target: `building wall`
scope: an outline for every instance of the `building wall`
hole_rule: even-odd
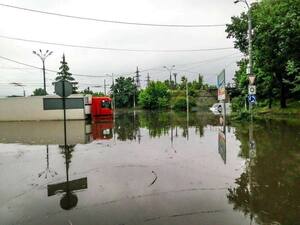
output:
[[[16,97],[6,98],[0,99],[0,121],[29,121],[50,120],[63,120],[63,110],[43,110],[43,98],[56,98],[59,96],[30,96],[28,97]],[[82,109],[67,109],[66,114],[68,120],[78,120],[85,119],[85,112],[84,108]],[[73,97],[78,97],[77,95]]]

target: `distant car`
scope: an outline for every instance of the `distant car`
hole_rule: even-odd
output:
[[[213,104],[213,106],[209,108],[215,115],[218,115],[223,113],[223,103],[217,103]],[[225,103],[226,111],[226,113],[227,115],[231,113],[231,103]]]

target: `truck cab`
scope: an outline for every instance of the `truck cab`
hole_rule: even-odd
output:
[[[91,112],[92,118],[93,120],[97,120],[97,118],[110,118],[110,117],[112,118],[113,113],[112,106],[112,102],[111,98],[107,97],[92,97],[92,103]]]

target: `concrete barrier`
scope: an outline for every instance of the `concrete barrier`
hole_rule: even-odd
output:
[[[63,110],[44,110],[43,102],[43,98],[60,98],[55,95],[49,95],[47,96],[38,96],[20,97],[16,97],[4,98],[0,99],[0,121],[30,121],[51,120],[63,120]],[[82,120],[86,118],[86,110],[84,105],[82,109],[67,109],[66,114],[68,120]],[[80,97],[85,98],[81,95],[73,95],[68,98],[76,98]]]

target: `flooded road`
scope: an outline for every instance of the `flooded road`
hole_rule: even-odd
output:
[[[287,224],[294,225],[300,224],[300,124],[287,122],[265,121],[254,122],[253,131],[254,145],[255,152],[249,152],[249,124],[232,123],[226,127],[226,134],[220,134],[219,118],[205,113],[191,113],[187,119],[186,113],[154,112],[117,113],[115,120],[94,124],[88,124],[84,121],[67,121],[68,145],[63,146],[63,122],[36,122],[0,123],[0,225],[93,225],[97,224],[110,225],[144,224],[197,225]]]

